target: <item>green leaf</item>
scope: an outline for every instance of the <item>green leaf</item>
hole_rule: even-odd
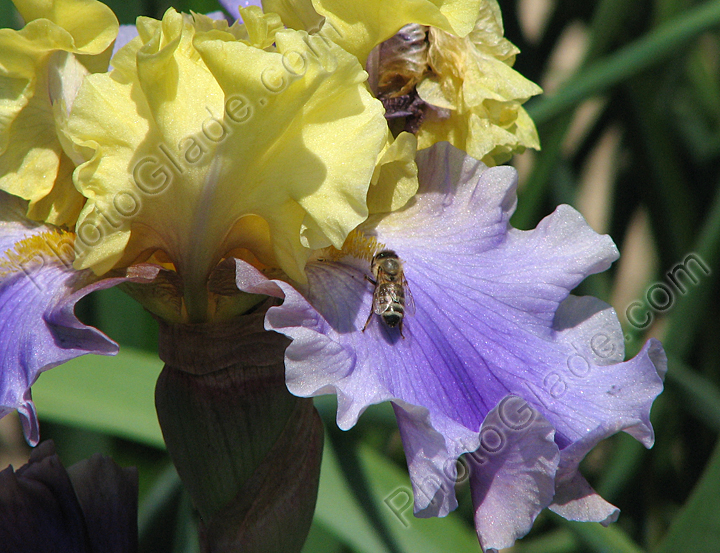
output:
[[[661,545],[656,549],[654,553],[675,553],[681,551],[686,551],[696,553],[716,553],[720,542],[720,518],[718,514],[720,508],[720,448],[719,443],[705,469],[703,476],[694,489],[690,498],[674,521]]]
[[[378,507],[388,520],[387,528],[401,550],[409,553],[420,551],[424,553],[445,553],[449,551],[477,551],[479,547],[475,531],[453,514],[442,519],[436,518],[415,518],[412,514],[412,494],[408,472],[399,468],[393,463],[368,446],[361,445],[359,449],[360,458],[368,477],[370,487]]]
[[[11,0],[0,0],[0,28],[9,28],[18,29],[22,27],[22,20],[14,6]]]
[[[360,553],[389,553],[377,530],[370,522],[344,476],[333,448],[329,446],[331,440],[326,437],[321,472],[319,494],[315,514],[315,520],[346,544],[350,545],[354,550]]]
[[[517,542],[512,549],[513,553],[574,553],[578,551],[578,541],[571,532],[564,528],[560,528],[546,533],[539,537],[528,539],[526,538]]]
[[[568,521],[558,515],[552,515],[563,526],[569,529],[581,543],[585,544],[590,550],[599,553],[642,553],[642,549],[630,539],[624,531],[617,525],[613,524],[605,528],[601,524],[592,522],[586,522]],[[686,551],[692,551],[691,548]],[[677,549],[680,551],[685,549]]]
[[[344,553],[348,551],[343,544],[332,534],[328,531],[319,523],[313,522],[306,542],[301,553]]]
[[[163,365],[157,356],[124,347],[116,357],[87,355],[77,358],[59,367],[42,374],[32,390],[40,419],[58,422],[106,433],[160,448],[165,448],[155,411],[154,400],[155,383]]]
[[[96,316],[96,326],[124,347],[138,348],[150,352],[158,352],[158,324],[146,310],[134,299],[117,288],[111,288],[93,293],[92,298],[95,304]],[[132,320],[132,324],[127,323]]]
[[[667,375],[667,383],[680,391],[685,400],[685,408],[716,433],[720,433],[720,391],[716,385],[706,377],[684,364],[677,358],[669,356],[669,367]]]
[[[412,492],[407,471],[401,469],[367,445],[360,445],[358,449],[361,468],[366,476],[370,491],[371,507],[381,514],[396,550],[405,553],[441,553],[479,550],[477,538],[473,530],[453,513],[444,518],[419,519],[412,515]],[[342,472],[338,459],[332,447],[326,447],[321,472],[320,490],[316,512],[316,521],[359,553],[385,553],[391,550],[383,541],[380,533],[367,514],[367,506],[359,503]],[[332,443],[328,437],[325,445]]]
[[[624,48],[584,69],[568,82],[556,95],[528,103],[528,112],[537,125],[541,124],[562,114],[584,100],[602,92],[608,88],[675,54],[682,45],[709,29],[720,24],[720,0],[705,3],[641,38]]]
[[[682,264],[686,265],[687,271],[696,274],[697,283],[687,287],[685,293],[678,294],[670,316],[663,341],[667,352],[680,358],[684,358],[690,347],[699,324],[704,320],[700,315],[708,305],[710,295],[715,288],[717,271],[720,264],[720,191],[717,191],[694,246],[694,251],[675,267]],[[699,263],[698,258],[702,263],[702,273],[698,271]],[[694,254],[696,258],[691,266],[689,261]]]

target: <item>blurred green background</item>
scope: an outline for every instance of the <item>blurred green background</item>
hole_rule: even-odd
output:
[[[649,336],[662,339],[670,359],[666,389],[654,405],[652,415],[657,437],[655,447],[648,451],[623,433],[601,443],[584,461],[583,472],[600,493],[623,510],[618,522],[610,527],[567,522],[545,510],[530,533],[512,549],[520,553],[601,552],[720,552],[720,450],[716,446],[720,423],[720,333],[717,284],[720,227],[720,1],[660,0],[500,0],[507,37],[522,50],[514,67],[545,88],[546,94],[526,104],[538,127],[544,149],[515,157],[521,180],[519,207],[512,224],[529,229],[562,202],[578,208],[595,230],[612,235],[623,255],[610,271],[587,279],[575,293],[596,295],[614,305],[625,328],[628,357],[635,354]],[[166,453],[154,411],[154,382],[162,366],[157,357],[157,325],[139,305],[116,289],[95,293],[78,305],[80,319],[101,329],[123,346],[117,358],[86,356],[44,374],[33,389],[40,416],[42,439],[54,439],[65,466],[96,452],[112,455],[121,465],[136,465],[140,472],[140,551],[156,553],[198,552],[195,514]],[[326,424],[327,438],[317,510],[306,553],[434,553],[479,551],[472,524],[472,510],[468,486],[458,487],[460,508],[445,519],[416,520],[408,503],[409,480],[392,411],[387,405],[371,408],[352,431],[340,433],[334,422],[334,398],[321,398],[316,402]],[[28,454],[15,415],[0,422],[0,467],[22,465]],[[138,14],[160,17],[170,3],[150,0],[108,1],[122,23],[131,23]],[[667,274],[693,254],[709,269],[695,272],[696,280],[677,283]],[[207,12],[219,9],[213,0],[173,2],[175,9]],[[640,330],[627,321],[626,309],[637,301],[639,315],[652,314],[652,323]],[[20,27],[9,0],[0,0],[0,26]]]

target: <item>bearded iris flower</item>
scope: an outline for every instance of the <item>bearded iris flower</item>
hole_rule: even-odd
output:
[[[139,17],[136,35],[113,55],[111,73],[84,72],[79,83],[60,73],[66,94],[47,98],[49,128],[73,174],[73,187],[56,178],[52,194],[76,203],[60,217],[32,208],[47,190],[26,179],[24,196],[4,181],[0,211],[0,313],[5,321],[23,309],[19,325],[4,325],[0,339],[3,356],[2,413],[20,409],[28,440],[37,443],[37,422],[29,390],[40,372],[84,353],[114,353],[117,345],[73,317],[73,304],[92,290],[120,284],[160,320],[166,336],[211,336],[187,356],[226,361],[217,338],[248,337],[232,325],[269,295],[282,299],[281,306],[265,307],[265,328],[292,339],[284,355],[287,388],[299,398],[334,392],[338,397],[338,425],[349,429],[368,405],[391,400],[400,426],[419,516],[444,516],[455,507],[456,460],[464,456],[472,490],[479,540],[484,549],[507,547],[528,531],[539,512],[547,506],[571,520],[614,521],[618,510],[597,495],[577,470],[581,459],[602,439],[623,429],[649,447],[654,439],[648,410],[661,389],[666,360],[660,344],[652,339],[633,360],[624,361],[623,335],[613,309],[596,299],[569,295],[587,275],[607,269],[618,254],[611,238],[594,233],[574,209],[562,205],[532,231],[522,232],[508,226],[516,203],[514,170],[493,166],[524,146],[536,146],[535,130],[519,103],[538,91],[509,69],[515,50],[504,40],[495,2],[403,2],[394,10],[335,0],[293,3],[265,2],[268,14],[253,6],[239,10],[243,24],[168,11],[161,21]],[[444,119],[423,121],[416,133],[391,134],[383,105],[371,92],[364,69],[372,50],[407,24],[428,26],[428,68],[411,87],[419,99],[449,113]],[[368,277],[371,257],[385,248],[398,252],[417,310],[405,319],[402,336],[374,314],[365,330],[374,288]],[[208,521],[218,513],[213,499],[197,507]],[[32,156],[34,142],[25,140],[17,155]],[[280,360],[286,341],[270,341]],[[208,368],[200,362],[187,373],[200,376]],[[45,79],[49,66],[39,64],[36,79]],[[328,39],[331,24],[341,38]]]
[[[46,122],[65,160],[76,164],[75,186],[66,195],[83,199],[71,223],[60,226],[52,214],[36,223],[34,203],[3,192],[0,270],[5,322],[22,302],[26,313],[17,327],[4,324],[3,413],[20,408],[28,441],[37,443],[37,423],[29,390],[40,372],[83,353],[113,353],[117,347],[99,333],[78,323],[71,308],[84,294],[130,279],[155,280],[155,285],[136,289],[139,299],[152,311],[169,321],[225,319],[259,301],[230,298],[209,289],[210,274],[221,259],[232,254],[301,278],[306,257],[316,248],[343,244],[346,235],[367,216],[368,186],[383,181],[382,160],[390,149],[381,105],[362,88],[363,72],[356,60],[331,43],[310,40],[303,33],[280,29],[278,18],[255,9],[245,14],[246,26],[168,11],[162,22],[140,17],[137,37],[114,56],[112,73],[86,74],[72,96],[70,115]],[[31,140],[18,136],[18,123],[7,120],[5,158],[35,159],[36,143],[46,138],[46,129]],[[39,194],[47,187],[32,174],[7,174],[2,182],[5,192],[17,193],[14,181]],[[58,111],[59,99],[41,97],[49,112]],[[51,68],[40,63],[35,80],[47,79]],[[71,185],[58,179],[51,191],[57,195]],[[84,337],[66,338],[67,328],[78,330]],[[406,180],[406,196],[414,191],[412,174]],[[46,325],[47,333],[31,333],[32,325]],[[357,147],[368,155],[356,156]]]

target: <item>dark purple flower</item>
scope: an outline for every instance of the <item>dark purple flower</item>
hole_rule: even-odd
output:
[[[32,552],[55,553],[132,553],[138,550],[137,510],[138,494],[138,472],[133,468],[121,468],[108,457],[95,455],[72,466],[66,471],[55,452],[53,441],[46,441],[33,450],[27,464],[15,471],[10,467],[0,473],[0,541],[3,553],[23,553]]]
[[[343,252],[324,252],[307,265],[308,284],[295,288],[282,281],[269,281],[249,266],[237,261],[237,281],[239,289],[284,297],[284,303],[269,310],[265,325],[294,339],[286,352],[286,384],[294,394],[307,397],[334,392],[338,397],[338,425],[349,429],[367,406],[387,400],[394,404],[415,493],[415,509],[417,516],[444,516],[455,507],[456,459],[466,453],[480,543],[485,548],[506,548],[529,530],[538,512],[547,506],[569,519],[610,523],[617,518],[617,509],[600,498],[577,471],[579,462],[597,442],[623,429],[650,448],[654,439],[648,411],[661,390],[667,360],[659,342],[651,339],[634,359],[624,362],[623,333],[613,308],[594,298],[568,295],[587,275],[606,270],[619,254],[610,237],[596,234],[576,210],[564,204],[531,231],[519,231],[508,224],[516,204],[516,172],[510,167],[489,168],[446,143],[418,153],[420,191],[402,211],[372,216],[348,241]],[[385,248],[398,252],[416,308],[415,316],[405,315],[402,333],[374,315],[363,332],[372,305],[373,285],[368,281],[371,255]]]

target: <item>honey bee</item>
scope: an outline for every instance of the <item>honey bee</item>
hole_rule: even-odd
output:
[[[365,276],[367,280],[375,286],[373,294],[372,309],[363,328],[363,333],[372,319],[373,314],[380,315],[389,328],[398,327],[403,340],[402,326],[404,315],[414,313],[414,303],[403,270],[402,262],[393,250],[383,250],[374,256],[371,263],[371,271],[375,279]]]
[[[385,115],[389,122],[394,133],[403,130],[414,134],[418,132],[429,108],[419,96],[415,88],[425,76],[432,72],[428,59],[430,45],[429,38],[429,27],[418,24],[408,24],[400,29],[395,35],[379,45],[371,52],[367,63],[368,81],[374,94],[382,103],[386,111]]]
[[[430,70],[428,62],[429,43],[428,38],[429,27],[417,24],[408,24],[399,30],[397,34],[380,44],[378,55],[378,88],[379,96],[397,97],[408,94],[422,79]]]

